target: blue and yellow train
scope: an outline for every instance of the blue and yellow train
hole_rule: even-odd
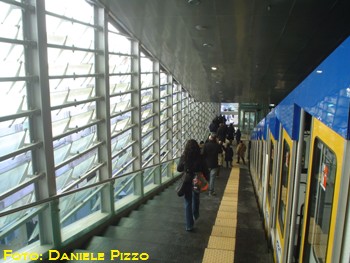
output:
[[[260,209],[264,219],[264,224],[269,243],[273,249],[275,262],[350,262],[350,193],[349,188],[350,164],[350,37],[335,50],[299,85],[257,125],[251,136],[250,163],[250,169]]]

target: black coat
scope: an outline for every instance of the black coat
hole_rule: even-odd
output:
[[[187,164],[186,164],[185,160],[184,155],[182,155],[177,166],[177,171],[180,172],[184,172],[186,171],[190,173],[191,175],[191,179],[193,179],[195,172],[202,172],[203,174],[206,178],[208,181],[209,176],[209,172],[204,159],[202,155],[200,155],[198,159],[192,160],[191,159],[191,163]]]
[[[221,145],[214,141],[207,141],[209,142],[205,143],[203,151],[203,154],[205,158],[206,164],[208,168],[216,168],[219,166],[218,163],[218,157],[219,153],[222,153],[222,149]]]

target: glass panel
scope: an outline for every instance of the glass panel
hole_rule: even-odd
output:
[[[116,154],[117,153],[127,146],[132,140],[132,135],[131,130],[129,130],[125,132],[113,139],[111,145],[112,151],[112,155]]]
[[[131,106],[131,94],[124,94],[126,95],[112,97],[110,100],[110,106],[111,110],[110,111],[112,115],[126,110],[130,108]]]
[[[153,123],[152,119],[151,119],[147,120],[148,121],[142,123],[142,135],[146,134],[146,133],[152,129],[153,129]]]
[[[5,3],[0,2],[0,37],[21,40],[23,40],[22,17],[22,9],[19,7]]]
[[[0,245],[2,252],[6,249],[12,250],[12,253],[21,249],[28,245],[33,243],[38,240],[38,233],[36,230],[38,226],[38,216],[32,216],[27,219],[21,224],[15,227],[15,229],[11,231],[0,239]],[[20,211],[9,216],[1,217],[0,220],[0,232],[1,232],[11,225],[17,221],[14,219],[22,218],[26,215],[27,217],[34,212],[38,208],[31,208],[24,210]],[[4,258],[2,254],[0,258]]]
[[[160,85],[164,85],[168,83],[168,75],[166,73],[162,72],[160,74]]]
[[[24,47],[21,45],[12,44],[4,43],[0,43],[0,77],[21,77],[25,76],[24,53]]]
[[[22,81],[17,81],[13,82],[1,82],[0,95],[0,103],[1,107],[0,116],[6,116],[24,111],[28,109],[27,100],[26,83]],[[3,64],[0,64],[0,68],[1,66]],[[0,51],[1,53],[1,46]]]
[[[108,46],[109,52],[127,54],[131,54],[131,41],[127,38],[121,35],[110,32],[109,31],[108,38]],[[114,25],[109,24],[108,27],[108,29],[113,31],[116,30],[113,26]]]
[[[16,166],[6,171],[6,170],[0,174],[0,180],[1,184],[0,185],[0,189],[1,193],[3,193],[15,187],[27,177],[30,176],[31,170],[31,164],[28,162],[24,162],[20,163],[18,159],[15,164]],[[0,169],[4,171],[4,168]]]
[[[129,91],[131,86],[131,76],[129,75],[125,75],[121,76],[110,76],[110,93],[113,94],[117,94],[117,93]]]
[[[100,208],[100,195],[102,187],[98,186],[77,192],[64,197],[60,198],[59,207],[60,218],[61,228],[64,228],[71,224],[80,220],[90,215],[94,212],[98,211]],[[97,178],[96,178],[88,182],[85,182],[82,186],[88,185],[93,183],[97,181]]]
[[[141,114],[142,120],[143,120],[152,115],[153,113],[153,109],[152,111],[151,105],[147,105],[144,107],[142,107],[141,112],[142,110]]]
[[[111,120],[111,134],[113,135],[124,130],[125,129],[131,124],[131,112],[127,112],[127,113],[120,115],[119,115]]]
[[[95,84],[95,79],[92,77],[82,77],[78,78],[57,79],[53,79],[49,80],[50,82],[50,90],[52,93],[57,92],[59,91],[68,93],[72,92],[76,89],[85,89],[89,90],[93,89],[93,91],[91,91],[90,97],[93,97],[95,94],[94,86]],[[70,95],[71,97],[70,101],[74,99],[74,96]],[[51,100],[55,100],[55,97],[51,96]],[[87,96],[83,96],[84,99]]]
[[[159,168],[157,168],[151,167],[153,168],[146,169],[144,170],[143,177],[143,181],[144,188],[148,187],[147,188],[148,191],[156,187],[155,182],[155,177],[159,172]]]
[[[160,121],[162,124],[166,119],[167,121],[168,115],[168,111],[166,110],[161,112]]]
[[[167,86],[160,86],[160,97],[162,98],[168,95]]]
[[[95,74],[94,59],[94,53],[90,52],[66,50],[60,49],[48,48],[49,70],[49,76],[80,75]]]
[[[142,158],[142,164],[145,164],[146,162],[150,161],[153,155],[153,147],[150,147],[147,151],[143,153]],[[153,162],[149,163],[152,164],[152,163]]]
[[[114,55],[109,55],[109,72],[112,73],[130,73],[131,71],[131,57],[126,56]]]
[[[153,91],[152,89],[148,89],[146,90],[142,90],[141,93],[141,103],[144,104],[145,104],[153,99]]]
[[[281,229],[282,237],[284,234],[284,229],[286,216],[286,212],[288,188],[289,173],[290,167],[290,147],[285,139],[283,142],[283,155],[282,162],[281,179],[279,193],[279,199],[278,216],[279,222]]]
[[[165,135],[161,136],[160,143],[161,148],[166,144],[168,139],[167,138],[167,134],[163,134]]]
[[[80,107],[73,107],[65,108],[64,111],[60,110],[52,111],[52,116],[53,124],[52,122],[53,136],[60,135],[70,130],[82,127],[88,124],[92,121],[96,119],[95,110],[88,110],[93,108],[94,108],[95,102],[91,102]],[[85,109],[89,111],[84,112]]]
[[[160,102],[161,103],[160,108],[162,110],[168,107],[168,105],[169,105],[167,100],[165,99],[161,99]]]
[[[24,147],[25,145],[30,143],[29,133],[27,129],[23,130],[19,129],[17,133],[15,131],[11,134],[0,136],[0,146],[1,144],[0,151],[0,156],[1,156],[12,153],[13,152]]]
[[[47,23],[46,23],[48,43],[52,44],[68,46],[72,46],[82,48],[94,49],[94,28],[84,25],[70,21],[64,20],[60,18],[54,17],[47,15],[46,17]],[[75,20],[77,15],[74,15]],[[45,1],[48,2],[53,2],[51,1]]]
[[[153,74],[141,74],[141,88],[144,88],[153,86]]]
[[[112,160],[112,174],[114,174],[118,172],[118,175],[122,175],[119,173],[125,168],[127,164],[132,158],[132,150],[130,147],[126,149],[124,150],[126,151],[122,151],[117,157]]]
[[[67,0],[60,0],[59,2],[55,1],[45,1],[45,6],[46,10],[63,16],[69,17],[74,17],[74,19],[88,23],[93,23],[93,10],[90,5],[89,6],[85,0],[73,0],[75,1]],[[79,12],[76,11],[79,10]]]
[[[176,170],[177,173],[177,171],[176,166],[173,161],[168,161],[170,162],[166,162],[162,164],[161,165],[161,172],[162,182],[164,183],[172,179]]]
[[[134,179],[136,175],[137,174],[131,174],[133,175],[126,176],[116,180],[114,186],[114,199],[117,203],[118,204],[123,198],[134,195]],[[115,206],[118,208],[119,206],[120,205]]]
[[[145,57],[141,57],[140,62],[141,60],[141,72],[153,72],[153,61],[150,59]],[[142,53],[141,55],[143,55]]]
[[[153,133],[149,134],[146,136],[142,138],[142,149],[146,148],[149,144],[153,142],[153,134],[151,134]]]
[[[79,132],[72,134],[54,142],[54,148],[55,165],[56,165],[80,153],[81,152],[86,150],[93,146],[96,141],[96,135],[94,132],[95,127],[90,127],[92,128],[85,129]]]
[[[167,124],[165,123],[163,124],[161,124],[160,129],[160,134],[163,135],[167,129]]]
[[[86,87],[88,88],[74,89],[68,89],[64,91],[54,92],[51,93],[51,105],[54,106],[62,105],[65,103],[80,101],[89,99],[94,96],[95,92],[95,87]]]
[[[333,151],[319,139],[316,139],[315,142],[312,167],[309,201],[304,253],[303,257],[305,262],[326,262],[329,233],[331,221],[331,215],[333,203],[337,164],[336,161],[336,157]]]

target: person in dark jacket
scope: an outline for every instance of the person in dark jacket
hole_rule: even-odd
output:
[[[191,139],[186,142],[184,151],[180,158],[177,168],[177,171],[181,172],[185,172],[190,174],[190,180],[185,183],[185,195],[184,193],[185,204],[186,231],[192,231],[194,224],[194,220],[197,220],[199,216],[199,205],[200,201],[199,197],[199,193],[193,191],[193,187],[192,182],[196,172],[202,172],[206,178],[208,177],[207,172],[205,161],[203,157],[200,152],[200,148],[196,140]]]
[[[217,139],[215,135],[211,135],[208,142],[204,145],[203,151],[203,155],[204,155],[207,167],[209,170],[210,177],[209,182],[209,195],[213,196],[216,195],[214,188],[215,188],[215,178],[217,175],[219,167],[218,162],[218,155],[222,152],[222,148],[217,141]]]
[[[227,168],[231,168],[232,167],[233,155],[233,150],[231,146],[231,144],[232,143],[228,142],[225,148],[225,156],[226,166]]]
[[[237,145],[240,143],[241,139],[241,133],[240,129],[237,129],[236,133],[235,134]]]
[[[219,141],[224,142],[225,142],[227,133],[227,128],[225,124],[224,123],[220,123],[219,126],[218,130],[217,128],[217,132],[216,134]]]
[[[228,126],[227,131],[227,138],[230,142],[232,144],[234,139],[235,129],[232,123]]]

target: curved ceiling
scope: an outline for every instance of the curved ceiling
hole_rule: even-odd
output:
[[[268,104],[272,103],[277,104],[293,89],[333,50],[350,34],[350,1],[346,0],[157,0],[100,0],[129,32],[141,42],[175,77],[190,93],[197,101],[255,103]],[[211,66],[216,66],[218,70],[212,71]]]

